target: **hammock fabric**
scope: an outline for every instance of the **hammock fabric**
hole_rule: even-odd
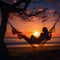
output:
[[[18,38],[21,39],[20,33],[22,32],[20,32],[9,23],[11,22],[8,22],[9,24],[12,28],[12,33],[13,35],[17,34]]]
[[[26,36],[24,35],[11,25],[10,22],[8,22],[9,24],[12,28],[12,34],[14,34],[15,35],[16,33],[19,39],[23,38],[28,42],[31,44],[32,43],[30,39]],[[51,31],[52,33],[53,29],[55,29],[55,26],[57,22],[58,21],[56,21],[53,26],[49,31],[49,35],[50,35],[49,39],[45,40],[47,39],[45,39],[38,43],[44,43],[42,44],[46,43],[46,41],[51,39],[51,34],[52,36]],[[33,43],[35,41],[34,39]]]

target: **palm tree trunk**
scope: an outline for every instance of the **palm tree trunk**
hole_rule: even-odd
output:
[[[3,60],[9,60],[9,56],[10,58],[8,50],[4,41],[4,38],[6,30],[7,23],[8,19],[8,15],[9,13],[7,7],[2,7],[1,10],[2,19],[0,29],[0,58]]]

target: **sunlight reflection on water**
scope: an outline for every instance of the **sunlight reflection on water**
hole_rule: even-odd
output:
[[[30,43],[29,45],[27,41],[26,43],[26,41],[22,39],[23,40],[19,40],[18,38],[5,38],[4,42],[5,41],[7,45],[7,47],[31,47]],[[52,38],[52,39],[46,42],[47,43],[43,45],[45,46],[58,46],[59,45],[60,47],[60,38]],[[38,45],[34,44],[36,45],[34,46],[40,46]]]
[[[23,45],[7,45],[7,47],[33,47],[29,44],[25,44]],[[56,44],[46,44],[43,46],[47,47],[46,46],[52,47],[50,46],[60,46],[60,45]],[[37,47],[40,45],[35,45]]]

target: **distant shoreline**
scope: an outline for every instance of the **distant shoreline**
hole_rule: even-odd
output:
[[[4,37],[7,38],[19,38],[17,37]],[[60,38],[60,37],[51,37],[54,38]]]
[[[30,44],[25,41],[19,40],[21,41],[15,42],[6,42],[7,45],[20,45],[23,44],[21,45]],[[58,38],[58,41],[55,42],[51,41],[53,42],[48,42],[45,44],[55,44],[60,45],[60,37],[52,37],[52,39],[55,38],[53,39]],[[5,37],[5,40],[12,40],[13,38],[13,40],[17,38],[18,40],[18,37]]]

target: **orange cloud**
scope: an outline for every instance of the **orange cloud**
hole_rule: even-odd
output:
[[[39,15],[37,18],[36,16],[32,16],[32,18],[30,18],[30,22],[28,18],[26,22],[24,19],[21,19],[20,17],[13,14],[10,14],[10,17],[12,17],[12,18],[9,18],[10,23],[18,30],[22,32],[23,34],[26,34],[27,36],[31,36],[31,34],[36,30],[37,30],[41,32],[42,29],[45,26],[49,29],[53,26],[54,23],[56,18],[59,18],[57,17],[58,15],[53,16],[53,14],[55,10],[48,10],[47,14],[46,15],[48,16],[46,18],[41,18],[41,15]],[[8,25],[7,29],[6,36],[15,36],[15,35],[12,35],[12,32],[11,32],[11,27]],[[60,25],[60,21],[59,24],[58,23],[56,28],[57,30],[56,29],[57,33],[53,34],[53,36],[60,36],[60,34],[59,34],[59,25]],[[52,14],[49,14],[50,11]],[[42,22],[42,21],[45,21],[45,22]],[[44,20],[44,19],[46,19]],[[45,12],[46,13],[46,12]],[[43,14],[42,14],[43,15]]]

